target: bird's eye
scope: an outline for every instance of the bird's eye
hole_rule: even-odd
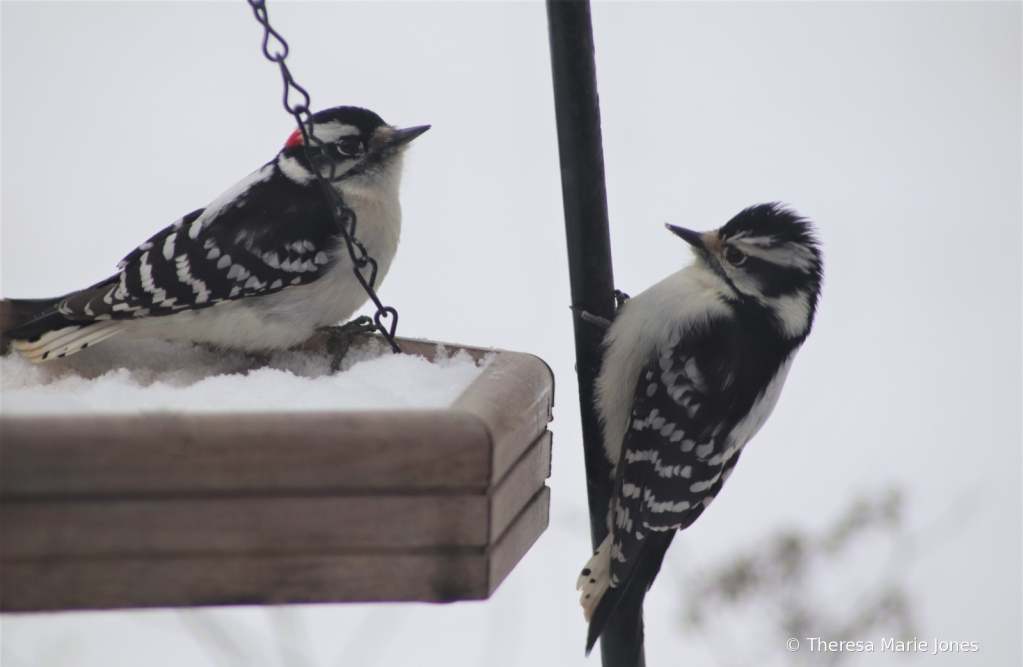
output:
[[[741,266],[747,260],[747,255],[738,249],[730,246],[725,253],[725,257],[728,262],[734,266]]]
[[[345,137],[340,140],[337,145],[337,151],[344,156],[353,156],[361,154],[363,151],[362,141],[358,138],[353,136],[351,137]]]

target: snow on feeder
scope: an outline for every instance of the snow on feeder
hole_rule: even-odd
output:
[[[265,412],[156,410],[94,414],[37,414],[4,410],[0,417],[0,609],[7,611],[352,601],[445,601],[488,598],[545,529],[548,521],[551,432],[546,430],[553,404],[553,376],[544,361],[526,354],[399,339],[403,351],[432,360],[455,352],[483,367],[447,408]],[[9,302],[0,302],[0,322],[5,330],[22,317]],[[304,346],[311,354],[323,350],[327,337],[318,334]],[[352,349],[378,344],[380,337],[359,335]],[[75,355],[87,362],[100,348]]]

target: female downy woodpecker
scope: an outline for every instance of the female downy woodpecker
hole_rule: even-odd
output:
[[[193,211],[140,245],[119,264],[119,273],[90,287],[58,298],[35,302],[43,309],[28,321],[4,333],[16,348],[34,362],[66,356],[114,335],[198,342],[245,351],[288,348],[305,340],[318,328],[347,319],[369,299],[353,272],[352,262],[327,200],[307,158],[301,132],[296,130],[273,160],[229,189],[206,208]],[[376,285],[385,278],[397,249],[401,219],[399,191],[403,155],[409,143],[430,126],[396,129],[369,110],[355,107],[337,107],[313,114],[314,136],[325,144],[325,151],[334,163],[333,186],[356,217],[356,236],[378,265]],[[318,167],[325,178],[330,166],[319,155]]]
[[[577,583],[589,628],[586,652],[591,650],[612,613],[621,619],[627,650],[638,658],[642,642],[642,604],[676,532],[692,524],[716,496],[735,466],[745,444],[757,433],[774,408],[795,355],[811,330],[822,281],[822,259],[811,224],[778,204],[762,204],[744,210],[718,230],[703,234],[668,225],[669,229],[691,245],[696,261],[623,304],[605,336],[605,358],[596,384],[598,414],[602,424],[606,456],[615,467],[613,492],[609,514],[610,533],[583,569]]]

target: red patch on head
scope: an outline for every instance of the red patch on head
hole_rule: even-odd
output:
[[[302,134],[300,129],[296,129],[288,138],[285,144],[285,148],[289,148],[294,146],[303,144],[303,139]]]

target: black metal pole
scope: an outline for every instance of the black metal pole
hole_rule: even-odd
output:
[[[571,290],[571,302],[575,310],[574,321],[577,371],[592,543],[595,550],[608,534],[607,514],[612,491],[611,466],[604,456],[601,433],[594,405],[594,384],[600,368],[603,330],[579,317],[579,309],[607,319],[614,317],[614,295],[599,107],[589,0],[546,0],[547,9]],[[643,667],[645,660],[641,650],[638,663],[628,664],[617,616],[613,615],[602,633],[601,650],[603,667]]]

